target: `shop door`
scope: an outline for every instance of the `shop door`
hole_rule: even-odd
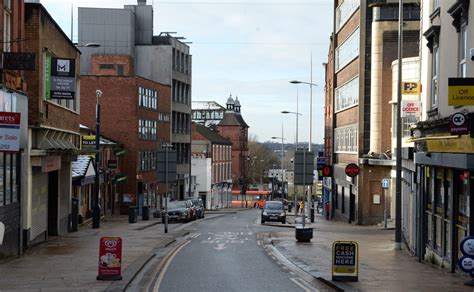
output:
[[[58,206],[59,201],[58,184],[58,171],[55,171],[48,173],[48,231],[48,236],[58,236],[58,217],[59,213]]]

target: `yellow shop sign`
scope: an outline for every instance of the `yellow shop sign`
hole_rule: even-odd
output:
[[[474,105],[474,78],[449,78],[448,83],[448,106],[470,106]]]
[[[402,82],[402,95],[420,95],[421,91],[421,83],[419,82]]]
[[[428,152],[434,152],[457,153],[474,153],[474,139],[469,136],[471,135],[463,135],[456,139],[450,139],[428,140],[426,141],[427,147]]]

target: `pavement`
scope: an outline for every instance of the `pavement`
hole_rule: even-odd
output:
[[[454,274],[425,263],[420,263],[405,250],[394,250],[394,231],[381,228],[380,226],[356,226],[345,223],[325,220],[318,214],[314,223],[308,225],[313,228],[313,238],[310,243],[300,243],[295,240],[295,230],[282,228],[268,234],[271,243],[276,250],[289,261],[314,277],[319,278],[330,285],[335,285],[344,291],[474,291],[472,288],[463,284],[468,278],[459,274]],[[359,242],[359,282],[333,282],[331,272],[332,259],[331,257],[332,243],[337,240],[350,240]],[[294,216],[287,216],[287,227],[294,227]]]
[[[20,290],[25,291],[89,291],[124,290],[146,263],[156,254],[156,250],[167,246],[175,242],[176,238],[187,235],[185,228],[194,223],[182,224],[170,224],[168,233],[164,234],[164,227],[161,223],[161,218],[151,218],[147,221],[140,220],[133,224],[128,223],[128,216],[115,216],[103,219],[99,229],[93,229],[89,226],[81,226],[78,232],[69,233],[63,236],[51,237],[48,241],[28,249],[24,255],[0,262],[0,291]],[[123,242],[122,257],[122,272],[123,280],[114,282],[96,280],[98,265],[99,243],[100,238],[106,236],[120,236]],[[204,220],[211,219],[222,215],[215,214],[208,212]],[[233,210],[226,210],[227,213]]]

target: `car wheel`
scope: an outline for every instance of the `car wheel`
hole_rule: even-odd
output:
[[[284,219],[283,221],[282,219],[282,224],[286,224],[286,219]]]
[[[264,224],[265,222],[265,220],[261,219],[261,224]]]

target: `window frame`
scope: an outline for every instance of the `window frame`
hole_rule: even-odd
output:
[[[461,25],[459,34],[458,39],[458,77],[463,78],[467,77],[467,36],[468,38],[467,29],[467,25],[464,21]]]
[[[435,109],[438,108],[439,100],[439,51],[440,49],[439,44],[435,43],[433,46],[433,49],[431,61],[431,81],[430,88],[431,92],[430,93],[431,109]]]

